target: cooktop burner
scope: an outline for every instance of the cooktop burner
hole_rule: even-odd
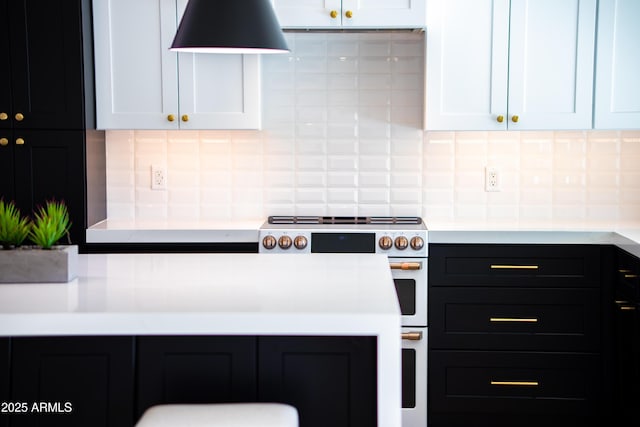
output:
[[[338,224],[342,225],[359,224],[384,224],[388,225],[397,224],[401,225],[412,224],[422,224],[422,219],[419,217],[354,217],[332,216],[268,216],[268,224],[327,224],[334,225]]]

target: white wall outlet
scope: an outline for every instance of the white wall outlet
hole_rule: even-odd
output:
[[[159,165],[151,165],[151,190],[167,190],[167,180],[166,169]]]
[[[485,191],[490,192],[499,192],[501,188],[501,184],[500,173],[496,167],[485,167]]]

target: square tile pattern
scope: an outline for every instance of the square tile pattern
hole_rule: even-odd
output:
[[[287,55],[266,55],[262,57],[263,89],[263,129],[259,131],[107,131],[108,218],[113,219],[149,219],[202,220],[261,219],[271,214],[324,215],[420,215],[430,222],[445,224],[484,223],[497,226],[529,226],[559,224],[585,228],[617,228],[640,221],[640,131],[458,132],[423,132],[424,34],[382,32],[378,33],[286,33],[292,52]],[[484,172],[486,165],[499,169],[501,192],[484,192]],[[151,165],[159,165],[167,171],[167,190],[151,190]]]

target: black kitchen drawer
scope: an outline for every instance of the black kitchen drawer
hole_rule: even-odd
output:
[[[475,244],[461,245],[435,244],[429,246],[429,286],[475,286],[479,285],[504,286],[531,286],[596,287],[600,286],[600,247],[596,245],[481,245]]]
[[[601,343],[601,311],[599,290],[592,288],[546,288],[434,287],[429,289],[429,347],[433,349],[515,350],[599,352]]]
[[[616,286],[619,293],[625,298],[638,299],[640,296],[640,259],[630,254],[623,250],[619,250],[617,258],[617,268],[616,272],[617,282]]]
[[[598,425],[593,422],[601,416],[599,394],[601,383],[597,374],[600,362],[599,355],[582,354],[515,352],[492,352],[432,351],[429,357],[429,366],[430,426],[538,426],[542,425],[559,426]]]

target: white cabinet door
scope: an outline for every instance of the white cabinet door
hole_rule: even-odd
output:
[[[425,125],[428,130],[478,130],[591,129],[596,0],[432,0],[428,2],[427,19],[427,60]]]
[[[209,54],[178,53],[179,75],[178,83],[179,93],[179,113],[181,129],[259,129],[261,124],[260,108],[261,104],[259,55]],[[187,0],[178,0],[178,23],[186,7]],[[170,45],[176,32],[171,35]]]
[[[346,27],[369,28],[421,28],[425,26],[425,0],[342,0],[342,25]]]
[[[93,0],[94,27],[97,128],[105,129],[178,129],[178,119],[171,122],[167,119],[169,114],[178,115],[178,70],[177,55],[167,51],[177,27],[175,0]]]
[[[100,129],[256,129],[260,127],[260,80],[259,57],[255,55],[178,54],[169,50],[187,0],[93,0],[94,14],[97,122]]]
[[[508,125],[510,129],[590,129],[592,125],[594,48],[597,0],[511,0],[509,75]],[[517,123],[512,120],[516,115],[519,119]]]
[[[279,22],[282,28],[323,28],[340,27],[342,13],[341,0],[271,0]]]
[[[281,26],[285,28],[386,28],[423,28],[425,24],[425,14],[426,0],[272,0],[274,8]]]
[[[497,130],[506,129],[507,103],[509,15],[509,0],[430,0],[427,5],[427,47],[425,125],[428,130]]]
[[[640,129],[640,0],[600,0],[599,9],[596,72],[596,86],[594,124],[595,129]]]

